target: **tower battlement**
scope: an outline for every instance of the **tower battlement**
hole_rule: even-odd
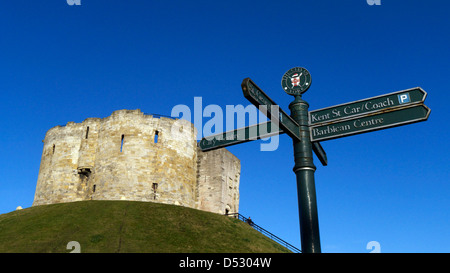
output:
[[[47,204],[88,200],[129,200],[155,202],[179,205],[218,213],[238,212],[239,200],[240,160],[225,149],[203,152],[197,148],[197,131],[191,123],[185,120],[147,115],[138,110],[115,110],[110,117],[102,118],[87,118],[82,123],[69,122],[64,126],[56,126],[47,131],[45,138],[39,173],[33,206]]]

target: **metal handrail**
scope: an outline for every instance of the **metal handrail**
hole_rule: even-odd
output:
[[[266,230],[253,222],[239,213],[229,213],[224,215],[229,216],[231,216],[247,223],[258,231],[262,233],[264,235],[278,243],[284,246],[290,250],[295,253],[301,253],[301,250],[285,241],[277,236]]]

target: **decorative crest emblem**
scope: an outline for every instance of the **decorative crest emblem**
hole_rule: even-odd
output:
[[[292,87],[299,86],[300,82],[300,78],[301,74],[300,75],[297,73],[295,73],[291,78]]]
[[[283,75],[281,84],[283,89],[287,94],[295,96],[300,95],[307,91],[311,84],[311,76],[309,72],[304,68],[300,67],[296,67],[289,70]]]

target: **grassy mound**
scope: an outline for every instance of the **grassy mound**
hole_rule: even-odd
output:
[[[192,253],[196,252],[205,253],[271,253],[288,252],[290,251],[256,231],[247,224],[235,219],[212,213],[179,206],[146,202],[128,201],[82,201],[33,207],[0,215],[0,252],[70,252],[72,248],[67,249],[67,244],[71,241],[78,241],[81,253],[96,252],[109,253],[113,252],[126,253]]]

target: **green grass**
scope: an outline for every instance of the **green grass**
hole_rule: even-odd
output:
[[[179,206],[146,202],[128,201],[82,201],[33,207],[0,215],[0,252],[40,253],[65,252],[71,252],[66,248],[69,241],[79,241],[82,253],[100,252],[105,253],[207,253],[277,253],[289,251],[252,228],[247,224],[236,219],[212,213]]]

